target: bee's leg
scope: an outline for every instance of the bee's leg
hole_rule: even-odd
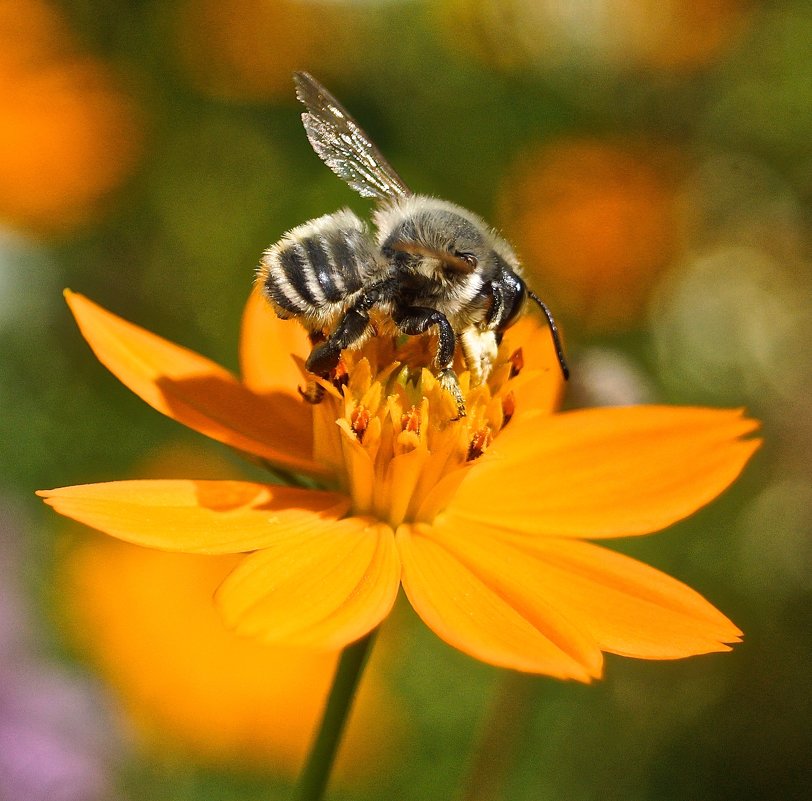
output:
[[[312,378],[308,378],[307,382],[304,389],[300,386],[297,388],[300,395],[305,401],[311,404],[319,404],[323,399],[325,391],[324,387]],[[308,331],[308,338],[310,342],[312,350],[325,340],[325,336],[321,330]]]
[[[424,333],[432,326],[436,326],[439,340],[435,361],[437,369],[437,377],[442,387],[451,394],[456,402],[458,417],[465,417],[465,401],[456,375],[452,368],[455,346],[455,334],[446,316],[440,311],[426,307],[407,307],[396,312],[394,318],[398,328],[406,335],[416,335]]]
[[[388,298],[394,287],[394,283],[390,278],[371,286],[361,294],[340,320],[335,328],[324,341],[314,347],[306,362],[306,369],[314,374],[325,377],[329,376],[338,364],[343,350],[356,344],[370,332],[370,324],[369,312],[375,305]]]
[[[472,385],[476,386],[483,383],[488,379],[498,354],[498,345],[496,333],[490,330],[481,330],[473,326],[469,326],[460,335],[460,342],[465,363],[471,374]]]
[[[324,341],[316,345],[311,352],[305,364],[307,371],[323,377],[328,377],[337,366],[340,360],[342,351],[354,344],[365,335],[370,324],[368,312],[351,307],[343,316],[336,327]]]

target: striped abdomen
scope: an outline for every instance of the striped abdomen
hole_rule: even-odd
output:
[[[366,228],[361,220],[349,210],[342,210],[333,214],[323,216],[295,228],[285,234],[282,239],[263,254],[259,270],[259,280],[266,296],[281,318],[300,317],[310,331],[330,325],[338,315],[344,312],[357,294],[384,268]]]

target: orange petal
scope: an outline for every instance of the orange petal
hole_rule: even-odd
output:
[[[743,417],[740,411],[679,407],[641,406],[593,409],[548,416],[527,417],[514,428],[513,420],[472,468],[447,507],[448,513],[461,519],[477,521],[502,529],[531,534],[596,538],[643,534],[658,530],[686,517],[716,497],[735,480],[761,441],[740,439],[759,424]]]
[[[244,383],[257,393],[285,393],[295,399],[310,418],[310,409],[305,407],[298,395],[297,386],[304,384],[302,374],[293,357],[305,358],[309,354],[310,346],[305,329],[294,320],[281,320],[275,314],[259,289],[255,288],[248,300],[243,316],[240,341],[240,363]]]
[[[542,592],[546,601],[599,645],[602,650],[632,657],[654,659],[671,659],[730,649],[726,643],[739,642],[741,632],[732,622],[691,588],[663,573],[636,560],[596,545],[571,539],[496,535],[485,527],[468,525],[461,529],[441,522],[436,528],[440,537],[453,542],[472,561],[485,564],[506,573],[512,582],[517,576]]]
[[[328,649],[339,649],[370,632],[389,613],[397,594],[400,577],[400,567],[392,529],[367,518],[349,518],[336,522],[328,522],[280,541],[248,557],[231,573],[218,590],[216,599],[227,625],[238,632],[276,642]]]
[[[552,381],[549,374],[535,372],[528,370],[523,370],[521,375],[515,378],[510,382],[509,389],[513,396],[514,411],[509,424],[511,428],[530,417],[546,416],[555,412],[560,408],[563,390],[559,382]]]
[[[496,541],[489,558],[480,558],[467,550],[464,537],[457,539],[422,523],[398,528],[397,542],[403,567],[402,584],[411,604],[427,625],[446,642],[473,657],[498,666],[587,682],[601,674],[602,658],[596,643],[552,608],[543,596],[543,588],[532,583],[532,572],[525,570],[521,559],[512,559],[508,549],[499,547]]]
[[[518,376],[511,381],[511,388],[518,401],[522,401],[517,408],[532,404],[533,408],[549,413],[559,408],[564,386],[564,378],[557,358],[549,327],[541,320],[539,310],[533,310],[533,304],[528,302],[529,310],[517,323],[505,331],[500,348],[500,353],[510,355],[521,347],[523,367]],[[531,377],[533,378],[533,387],[526,386]]]
[[[349,509],[349,499],[335,493],[237,481],[144,480],[82,485],[37,492],[59,513],[119,538],[139,545],[173,551],[214,554],[243,552],[265,547],[284,536],[331,524]]]
[[[349,492],[353,500],[353,507],[356,512],[362,514],[368,513],[372,507],[373,497],[378,487],[375,480],[374,467],[369,454],[363,447],[345,419],[337,420],[344,464],[344,471]]]
[[[78,293],[66,292],[66,298],[83,334],[99,360],[121,381],[155,409],[193,429],[233,447],[259,456],[289,469],[323,475],[327,468],[311,459],[312,444],[307,415],[303,415],[299,403],[286,396],[261,397],[242,385],[225,369],[188,349],[176,345],[105,310]]]

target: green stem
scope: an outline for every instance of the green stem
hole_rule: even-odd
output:
[[[298,783],[295,801],[319,801],[323,796],[337,752],[353,699],[376,633],[374,631],[344,649],[341,655],[332,684],[319,730]]]

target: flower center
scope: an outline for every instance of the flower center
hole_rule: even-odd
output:
[[[471,387],[471,376],[460,363],[458,374],[467,414],[458,418],[456,402],[430,371],[415,362],[415,337],[399,347],[388,338],[374,336],[359,350],[345,353],[341,363],[342,383],[320,382],[325,389],[323,401],[314,406],[314,458],[332,465],[343,487],[353,499],[353,514],[372,515],[395,527],[404,522],[429,522],[441,510],[471,465],[483,456],[516,411],[516,396],[509,385],[524,366],[521,348],[500,355],[486,383]]]

